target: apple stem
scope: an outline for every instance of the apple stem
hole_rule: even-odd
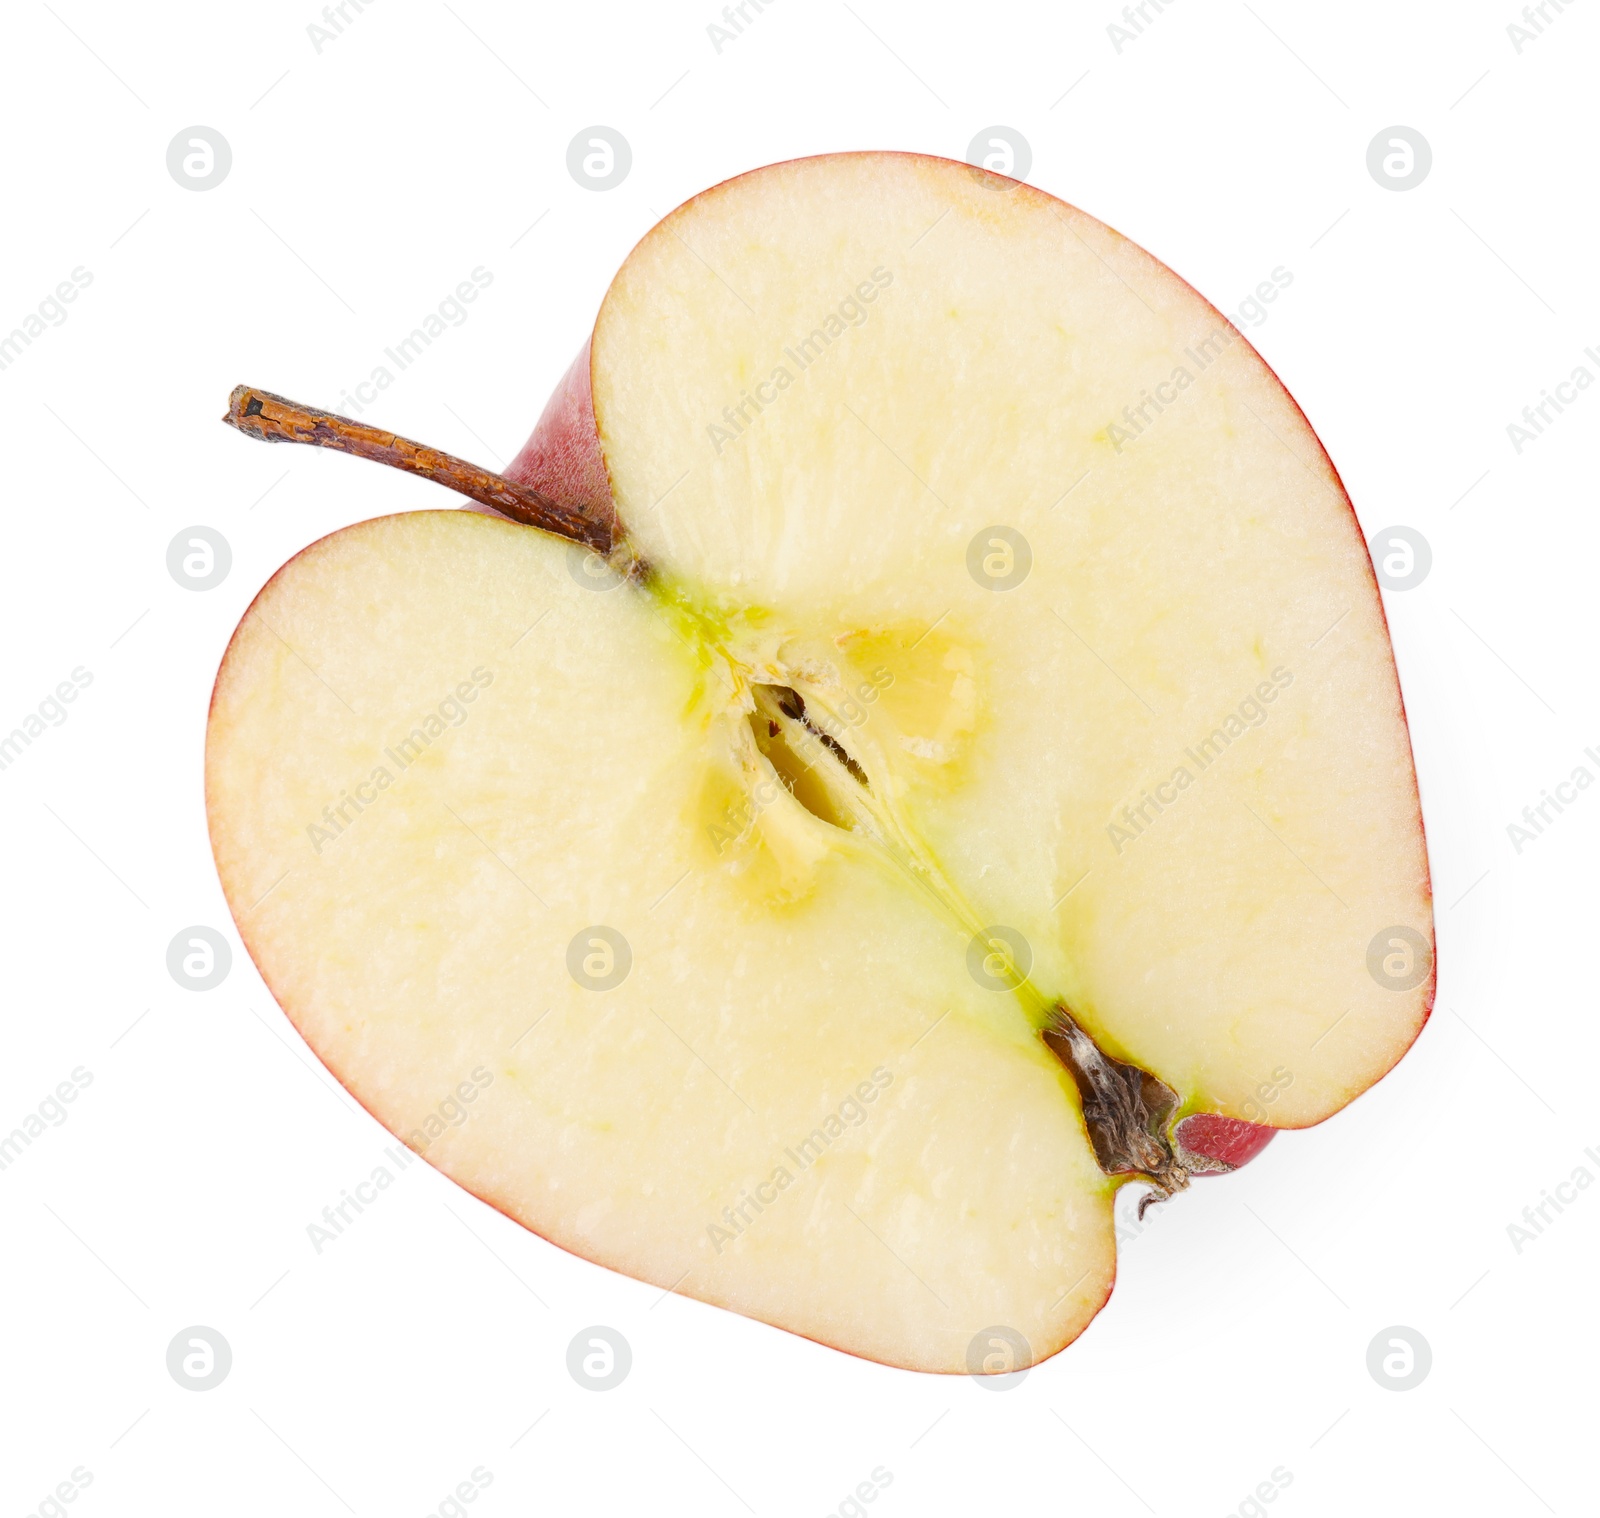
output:
[[[613,526],[524,485],[446,453],[332,413],[305,406],[253,387],[237,386],[232,392],[223,421],[245,435],[268,442],[292,442],[330,448],[428,478],[512,519],[578,543],[607,558],[614,548]]]

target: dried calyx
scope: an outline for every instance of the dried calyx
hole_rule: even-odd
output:
[[[1056,1004],[1052,1024],[1043,1031],[1044,1042],[1070,1071],[1078,1087],[1086,1127],[1100,1168],[1108,1175],[1131,1175],[1147,1181],[1152,1189],[1138,1204],[1141,1218],[1149,1206],[1187,1188],[1192,1174],[1220,1167],[1184,1150],[1173,1134],[1173,1120],[1180,1104],[1177,1092],[1149,1072],[1105,1055],[1060,1002]]]

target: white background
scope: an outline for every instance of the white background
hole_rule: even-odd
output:
[[[93,1083],[0,1177],[0,1496],[19,1515],[86,1466],[74,1514],[428,1514],[479,1465],[494,1475],[468,1511],[827,1515],[877,1466],[894,1474],[869,1511],[885,1518],[992,1511],[1224,1516],[1283,1466],[1273,1514],[1593,1512],[1596,1187],[1517,1253],[1506,1229],[1597,1149],[1593,859],[1600,791],[1516,853],[1506,827],[1600,743],[1594,676],[1596,391],[1517,455],[1505,427],[1596,346],[1593,86],[1600,13],[1571,5],[1518,54],[1512,4],[1180,0],[1117,53],[1112,3],[932,8],[905,0],[776,0],[718,53],[711,0],[537,8],[480,0],[375,0],[318,53],[312,4],[18,2],[4,22],[2,334],[82,265],[93,284],[0,375],[5,546],[0,571],[0,730],[10,730],[78,665],[94,683],[0,778],[6,968],[0,1131],[9,1131],[78,1065]],[[978,130],[1000,122],[1032,144],[1031,180],[1138,240],[1229,312],[1279,264],[1294,281],[1250,336],[1303,405],[1344,476],[1367,530],[1414,526],[1434,552],[1424,584],[1386,597],[1417,755],[1436,887],[1441,981],[1434,1018],[1397,1072],[1322,1128],[1280,1138],[1240,1176],[1200,1184],[1126,1243],[1114,1301],[1077,1344],[1008,1391],[885,1369],[616,1276],[545,1245],[419,1164],[334,1247],[314,1255],[305,1226],[376,1163],[387,1140],[302,1046],[238,947],[207,848],[200,775],[207,694],[227,636],[259,585],[294,550],[352,520],[446,500],[429,486],[340,458],[249,444],[217,423],[237,381],[330,406],[478,265],[494,276],[482,298],[383,396],[379,422],[495,466],[510,459],[581,341],[614,268],[660,213],[724,176],[797,154],[885,146],[963,157]],[[633,1344],[633,1373],[613,1392],[580,1390],[564,1368],[567,1342],[588,1324],[613,1325]],[[233,973],[207,994],[179,989],[164,966],[171,938],[206,923],[235,942]],[[222,1332],[235,1363],[216,1391],[180,1389],[164,1367],[168,1340],[194,1323]],[[568,141],[596,122],[627,136],[633,171],[609,193],[580,189],[565,167]],[[197,594],[168,575],[167,543],[195,523],[221,531],[234,552],[226,582]],[[1395,1393],[1368,1375],[1368,1342],[1392,1324],[1424,1335],[1434,1363],[1422,1386]],[[1368,175],[1367,143],[1398,122],[1432,143],[1429,179],[1397,194]],[[200,123],[232,145],[228,179],[196,194],[168,175],[168,142]]]

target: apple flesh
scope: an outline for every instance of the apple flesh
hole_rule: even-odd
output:
[[[557,386],[526,443],[506,469],[505,476],[599,520],[615,522],[616,513],[594,411],[591,378],[591,344],[587,341]],[[1236,1169],[1261,1153],[1278,1129],[1216,1114],[1201,1113],[1181,1118],[1173,1127],[1173,1139],[1190,1158],[1194,1174],[1220,1174]]]
[[[896,1366],[965,1371],[975,1335],[1000,1324],[1023,1336],[1028,1364],[1070,1343],[1106,1301],[1114,1276],[1113,1193],[1130,1176],[1176,1190],[1190,1174],[1242,1164],[1276,1129],[1320,1122],[1380,1078],[1413,1041],[1431,1006],[1432,978],[1395,992],[1367,972],[1367,944],[1397,923],[1432,941],[1427,866],[1407,732],[1380,602],[1355,515],[1314,433],[1259,356],[1177,276],[1105,226],[1038,191],[913,155],[853,154],[778,164],[699,195],[644,238],[613,282],[588,345],[507,476],[614,524],[633,569],[621,576],[575,545],[479,513],[419,512],[362,523],[313,545],[278,572],[243,619],[220,669],[207,736],[207,807],[219,871],[243,938],[279,1002],[330,1069],[387,1127],[460,1183],[546,1238],[628,1274]],[[1104,1108],[1134,1102],[1123,1136],[1155,1160],[1108,1161]]]

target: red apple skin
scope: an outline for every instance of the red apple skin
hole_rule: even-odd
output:
[[[1176,1125],[1177,1138],[1184,1149],[1216,1162],[1227,1170],[1237,1169],[1260,1153],[1279,1130],[1216,1114],[1193,1114]]]
[[[615,523],[612,491],[598,435],[591,388],[591,342],[587,341],[555,389],[527,442],[503,473],[512,480],[538,490],[563,505],[582,509],[601,521]]]

